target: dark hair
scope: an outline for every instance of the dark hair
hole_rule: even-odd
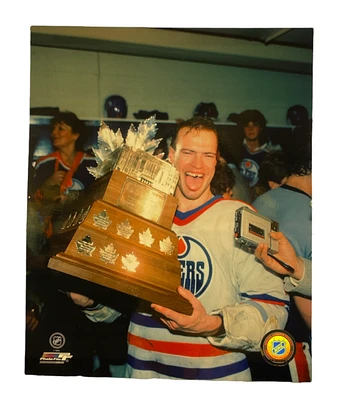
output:
[[[79,151],[83,150],[83,148],[87,140],[89,135],[88,128],[85,123],[78,118],[73,112],[67,111],[59,112],[55,117],[51,119],[50,123],[51,129],[58,123],[64,123],[72,128],[73,133],[79,134],[79,136],[75,143],[75,150]]]
[[[240,113],[237,118],[237,127],[240,132],[243,133],[243,129],[245,125],[246,125],[250,122],[254,122],[259,124],[261,128],[261,131],[259,135],[259,144],[262,145],[266,143],[268,139],[268,138],[265,127],[267,122],[264,116],[259,110],[253,109],[249,109]]]
[[[309,131],[306,135],[300,136],[294,136],[292,140],[291,145],[287,148],[286,153],[286,161],[288,170],[290,175],[294,175],[301,176],[310,175],[312,171],[312,136]]]
[[[248,123],[251,122],[255,122],[259,124],[262,128],[265,127],[267,122],[263,114],[258,110],[252,110],[248,109],[250,110],[246,110],[239,114],[238,118],[238,125],[243,126]]]
[[[289,175],[286,157],[283,151],[272,151],[266,155],[262,162],[261,161],[260,167],[258,173],[258,179],[261,185],[269,189],[268,181],[272,181],[281,184],[283,178],[288,177]]]
[[[218,144],[219,142],[219,136],[215,125],[211,118],[203,116],[195,116],[187,120],[181,122],[177,124],[176,128],[172,136],[172,140],[170,146],[174,149],[175,149],[177,141],[178,136],[178,132],[183,128],[185,127],[189,128],[189,131],[194,129],[196,130],[205,129],[214,132],[217,138]]]
[[[219,161],[216,166],[215,173],[210,185],[211,191],[214,195],[221,195],[226,192],[228,188],[231,189],[233,188],[236,182],[235,176],[231,168],[226,164]]]

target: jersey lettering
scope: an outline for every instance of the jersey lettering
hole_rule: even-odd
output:
[[[189,290],[193,293],[196,293],[200,291],[204,283],[204,268],[205,266],[203,261],[198,262],[181,260],[181,266],[182,270],[181,275],[181,285],[185,288]]]
[[[198,298],[206,289],[210,283],[212,275],[212,264],[210,256],[208,252],[201,242],[191,237],[183,236],[179,238],[179,251],[178,258],[181,265],[181,285],[192,292]]]

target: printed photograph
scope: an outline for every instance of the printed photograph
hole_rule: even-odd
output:
[[[305,384],[312,383],[312,202],[313,46],[314,31],[313,27],[263,28],[195,28],[56,26],[31,25],[30,33],[30,111],[27,173],[25,376],[82,377],[101,382],[98,378],[117,378],[166,382],[173,380],[197,382],[220,381]]]

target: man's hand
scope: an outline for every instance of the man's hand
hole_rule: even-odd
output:
[[[37,327],[39,323],[38,316],[37,318],[35,309],[31,309],[26,311],[26,326],[27,330],[32,331],[34,331]]]
[[[188,290],[180,286],[178,288],[179,294],[190,302],[193,307],[193,312],[191,316],[179,313],[165,307],[151,303],[151,307],[156,311],[165,316],[165,318],[161,318],[161,321],[171,330],[175,330],[184,332],[199,336],[214,336],[220,330],[222,323],[221,317],[214,315],[208,315],[200,301]]]
[[[259,259],[269,268],[278,273],[284,275],[288,275],[296,279],[301,279],[303,275],[304,271],[304,261],[299,257],[297,255],[295,250],[289,241],[286,237],[282,232],[275,232],[271,231],[270,235],[274,239],[278,241],[279,246],[279,250],[275,257],[279,258],[282,261],[294,268],[294,272],[291,273],[283,267],[277,261],[273,259],[267,254],[268,248],[267,244],[259,244],[256,249],[254,255]]]
[[[56,171],[45,181],[45,185],[50,186],[59,185],[63,182],[66,172],[64,171],[58,171],[60,170]]]
[[[94,300],[90,299],[87,297],[83,295],[77,293],[71,292],[69,292],[68,295],[73,301],[78,306],[86,308],[86,307],[90,307],[94,304]]]

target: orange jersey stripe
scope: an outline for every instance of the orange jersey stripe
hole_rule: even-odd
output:
[[[230,353],[229,351],[219,349],[215,347],[208,343],[208,344],[177,343],[173,342],[173,343],[142,338],[129,333],[128,336],[128,340],[129,344],[145,350],[151,351],[182,356],[197,357],[211,357],[223,355]]]
[[[271,304],[278,305],[283,307],[287,304],[285,302],[281,301],[275,301],[263,299],[255,299],[254,297],[253,301],[258,302]]]
[[[298,379],[299,382],[311,382],[310,374],[307,359],[303,350],[303,343],[297,341],[296,346],[296,353],[294,358],[297,369]]]

